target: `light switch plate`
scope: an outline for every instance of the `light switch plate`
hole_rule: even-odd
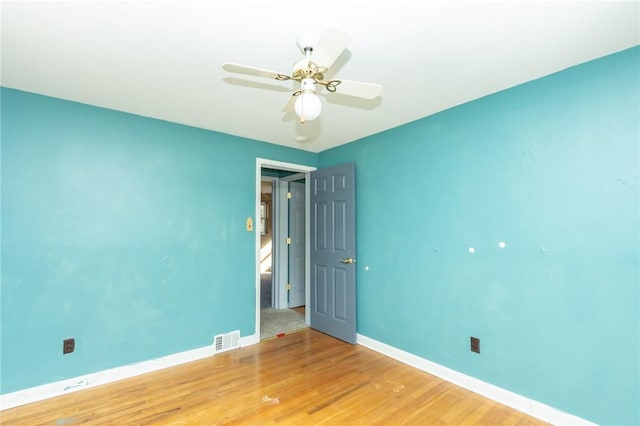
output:
[[[246,230],[249,232],[253,231],[253,221],[251,217],[248,217],[246,221]]]

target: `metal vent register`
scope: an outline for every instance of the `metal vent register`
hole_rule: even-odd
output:
[[[216,354],[230,350],[239,348],[240,338],[240,334],[239,330],[237,330],[226,334],[216,335],[214,338],[214,349],[213,353]]]

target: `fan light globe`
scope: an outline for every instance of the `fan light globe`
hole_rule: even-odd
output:
[[[302,93],[298,98],[295,103],[295,110],[296,114],[301,118],[301,122],[315,120],[320,114],[322,106],[319,97],[314,93]]]

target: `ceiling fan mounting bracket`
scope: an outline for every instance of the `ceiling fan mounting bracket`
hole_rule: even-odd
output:
[[[309,55],[312,52],[316,44],[316,40],[309,35],[308,34],[302,36],[298,38],[296,42],[298,47],[302,54],[307,55],[307,51],[309,51]]]

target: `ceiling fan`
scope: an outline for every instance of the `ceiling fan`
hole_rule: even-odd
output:
[[[295,63],[290,74],[273,71],[232,63],[223,63],[223,69],[230,72],[267,78],[282,81],[293,80],[300,83],[300,89],[293,92],[287,103],[283,106],[282,111],[286,112],[295,111],[302,123],[316,119],[320,114],[322,105],[316,93],[316,87],[323,86],[330,94],[335,92],[366,99],[374,99],[382,94],[382,85],[338,79],[325,80],[325,76],[335,61],[347,47],[351,39],[350,33],[341,27],[327,27],[316,40],[309,36],[298,38],[297,45],[305,57]]]

